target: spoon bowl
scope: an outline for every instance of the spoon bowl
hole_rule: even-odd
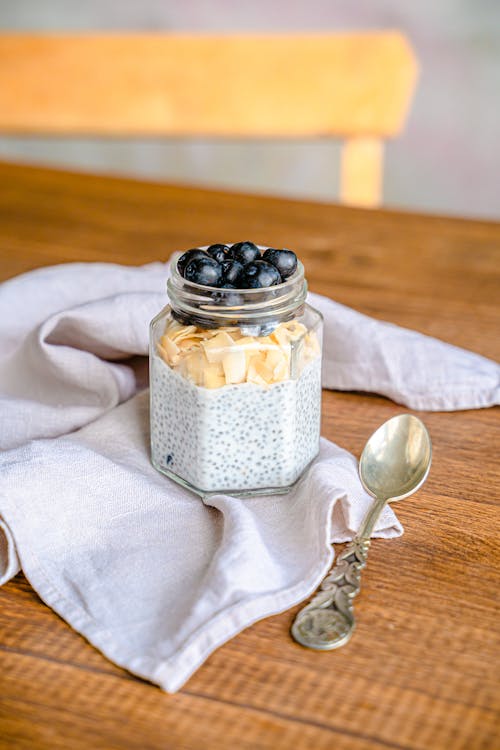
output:
[[[378,428],[369,439],[362,453],[359,465],[359,473],[362,484],[368,493],[377,498],[393,501],[400,500],[414,493],[426,480],[431,465],[432,451],[430,436],[425,426],[419,418],[409,414],[401,414],[390,419]]]

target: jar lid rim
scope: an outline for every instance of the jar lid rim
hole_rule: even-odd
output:
[[[269,287],[250,289],[233,289],[205,286],[183,279],[177,267],[178,255],[174,255],[171,262],[171,273],[167,281],[167,290],[173,312],[177,318],[183,322],[210,327],[217,327],[229,324],[236,325],[259,325],[267,329],[301,314],[307,296],[307,283],[304,277],[304,266],[299,260],[295,273],[282,283]]]

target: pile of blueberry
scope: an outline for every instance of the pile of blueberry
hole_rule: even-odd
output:
[[[178,271],[186,280],[206,286],[230,289],[243,289],[264,288],[281,284],[295,272],[297,267],[297,258],[294,252],[286,249],[268,248],[263,254],[254,243],[247,241],[237,243],[230,246],[222,244],[213,244],[206,250],[192,249],[184,253],[177,262]]]

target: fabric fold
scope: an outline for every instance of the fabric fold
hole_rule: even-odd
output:
[[[14,539],[10,529],[0,516],[0,586],[6,583],[19,573],[20,569],[20,565]]]
[[[329,389],[377,393],[415,410],[438,411],[453,411],[488,407],[500,404],[500,366],[489,359],[412,330],[405,329],[388,322],[378,321],[320,295],[310,294],[310,303],[323,314],[325,323],[323,386]]]
[[[42,599],[111,660],[171,692],[179,688],[207,655],[252,622],[287,609],[310,595],[334,559],[330,541],[351,538],[354,527],[372,502],[359,483],[355,458],[328,441],[322,439],[320,456],[303,480],[287,495],[238,499],[220,494],[203,501],[158,473],[148,461],[148,393],[144,391],[70,436],[34,441],[0,455],[0,511],[4,525],[17,548],[23,572]],[[402,528],[391,509],[378,525],[374,536],[389,538],[402,534]]]

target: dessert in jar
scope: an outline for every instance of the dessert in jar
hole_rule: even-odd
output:
[[[285,492],[297,481],[318,453],[320,432],[322,317],[305,302],[307,289],[303,266],[292,251],[258,246],[250,241],[230,245],[219,244],[190,250],[173,259],[167,287],[170,303],[151,322],[150,341],[151,446],[153,465],[161,472],[201,495],[223,493],[240,495]]]

